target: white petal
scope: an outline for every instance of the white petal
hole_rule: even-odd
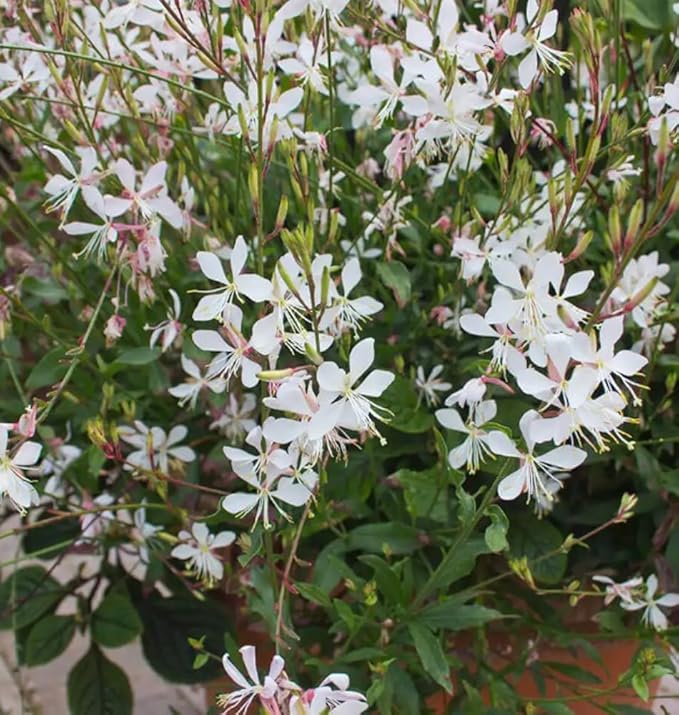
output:
[[[329,392],[343,392],[346,373],[333,362],[324,362],[319,367],[317,371],[317,380],[320,387]]]
[[[469,431],[457,410],[450,408],[438,409],[435,414],[436,418],[442,426],[448,429],[464,433],[468,433]]]
[[[42,446],[36,442],[28,441],[21,445],[18,451],[12,460],[12,463],[18,466],[25,467],[33,465],[38,459],[41,452]]]
[[[394,374],[390,372],[382,370],[375,370],[370,373],[356,390],[357,393],[369,397],[379,397],[391,384],[395,378]]]
[[[214,253],[203,251],[199,251],[196,256],[202,272],[209,279],[225,285],[229,282],[226,277],[221,260]]]
[[[238,292],[244,295],[254,302],[262,302],[268,300],[271,295],[272,289],[271,281],[255,274],[240,274],[235,279]]]
[[[119,159],[115,165],[115,172],[117,176],[124,188],[133,193],[135,192],[135,169],[130,163],[130,162],[124,159]]]
[[[462,330],[472,335],[487,337],[498,337],[499,335],[486,321],[484,317],[476,313],[471,314],[465,314],[460,317],[460,326]]]
[[[292,506],[298,507],[304,505],[312,496],[310,492],[305,486],[295,482],[291,478],[284,477],[279,480],[277,488],[272,494],[272,496]]]
[[[506,32],[501,39],[500,44],[505,53],[511,56],[514,56],[524,51],[528,46],[528,42],[520,32]]]
[[[359,282],[362,275],[358,259],[354,257],[348,260],[342,270],[341,279],[344,291],[344,295],[347,296]]]
[[[202,350],[216,352],[228,352],[233,350],[216,330],[196,330],[192,336],[192,340],[197,347]]]
[[[222,501],[222,508],[232,514],[246,513],[255,507],[259,500],[258,494],[238,493],[227,495]]]
[[[375,354],[373,338],[366,338],[355,345],[350,354],[349,359],[351,382],[353,385],[364,374],[374,361]]]
[[[590,270],[585,271],[581,271],[574,274],[569,278],[562,294],[562,297],[566,298],[580,295],[585,292],[594,276],[594,272]]]
[[[165,176],[167,169],[167,163],[163,161],[155,164],[149,169],[142,181],[140,193],[144,193],[159,187],[165,187]]]
[[[250,687],[250,683],[246,679],[233,664],[227,654],[225,654],[222,659],[222,663],[225,671],[231,680],[242,689],[246,689]]]
[[[543,375],[533,368],[528,368],[517,375],[517,380],[519,387],[524,393],[535,396],[539,396],[543,395],[546,397],[555,389],[556,385],[553,381]]]
[[[613,359],[609,362],[607,366],[612,372],[616,372],[627,376],[631,376],[641,371],[644,366],[648,363],[648,359],[640,354],[627,350],[622,350],[615,355]]]
[[[503,479],[498,486],[498,496],[504,500],[512,500],[517,498],[523,491],[525,484],[525,478],[524,469],[520,468]]]
[[[244,268],[248,253],[248,247],[243,237],[239,235],[236,240],[230,256],[230,260],[232,275],[234,278],[240,274]]]
[[[550,10],[545,16],[538,32],[538,39],[542,42],[549,39],[555,35],[558,21],[558,10]]]
[[[538,58],[536,50],[531,50],[521,62],[518,69],[520,84],[526,90],[531,84],[538,72]]]
[[[584,450],[568,445],[564,445],[556,448],[539,457],[538,461],[563,469],[570,470],[579,466],[587,458],[587,454]]]
[[[493,430],[488,435],[488,444],[492,452],[498,455],[513,457],[520,457],[521,455],[515,444],[511,438],[503,432],[497,430]]]

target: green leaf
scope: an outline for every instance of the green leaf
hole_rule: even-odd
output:
[[[404,264],[395,260],[388,262],[381,262],[377,263],[376,267],[378,275],[386,287],[390,288],[393,292],[397,303],[402,307],[410,300],[411,294],[411,278],[408,270]]]
[[[418,548],[419,542],[416,529],[408,525],[394,522],[381,523],[369,524],[358,527],[349,532],[345,547],[348,551],[357,550],[382,554],[386,551],[392,554],[410,554]]]
[[[450,680],[450,669],[439,641],[429,629],[418,623],[408,623],[408,629],[425,672],[444,688],[448,693],[452,693],[452,684]]]
[[[70,643],[75,632],[76,624],[75,618],[71,616],[65,616],[47,615],[36,623],[31,629],[26,640],[24,656],[26,665],[35,666],[47,663],[62,654]]]
[[[69,711],[71,715],[132,715],[133,696],[127,676],[119,667],[107,659],[98,647],[93,644],[85,655],[73,668],[69,674],[67,684]]]
[[[28,555],[40,550],[41,554],[39,558],[48,560],[53,558],[66,549],[69,545],[64,542],[73,541],[80,535],[80,525],[76,519],[66,519],[41,526],[36,525],[42,520],[50,517],[49,513],[44,511],[39,513],[35,521],[36,527],[25,532],[22,541],[24,552]],[[53,546],[53,550],[47,550]]]
[[[542,661],[541,664],[544,667],[557,672],[579,682],[592,683],[600,683],[601,679],[596,675],[590,671],[580,667],[574,664],[551,661]]]
[[[411,381],[397,374],[395,379],[387,390],[382,394],[381,403],[393,413],[388,423],[389,428],[409,434],[420,434],[430,429],[434,424],[434,418],[430,411],[418,403],[418,396]]]
[[[66,290],[60,285],[50,278],[43,278],[39,279],[34,276],[27,276],[22,283],[22,289],[28,293],[42,299],[47,303],[56,303],[68,297]]]
[[[400,579],[391,566],[383,559],[376,555],[367,554],[359,557],[360,562],[365,563],[373,569],[378,588],[383,594],[387,600],[393,603],[398,603],[401,599],[401,588]]]
[[[569,707],[562,703],[554,702],[546,703],[541,701],[540,706],[546,713],[553,715],[573,715],[573,710]]]
[[[418,621],[433,629],[441,629],[453,631],[459,631],[480,626],[491,621],[504,618],[503,614],[496,610],[479,605],[460,605],[459,600],[454,597],[427,607],[418,614]]]
[[[119,647],[134,640],[143,630],[142,623],[136,610],[129,599],[120,593],[109,592],[92,615],[91,630],[93,640],[104,647]]]
[[[673,0],[624,0],[623,7],[624,19],[635,23],[649,30],[662,30],[671,31],[673,22],[671,5]]]
[[[565,574],[567,566],[567,555],[562,552],[546,558],[542,558],[547,554],[554,551],[560,547],[563,541],[562,535],[554,525],[548,521],[526,516],[512,520],[509,532],[510,553],[513,558],[527,557],[529,566],[536,581],[550,585],[559,583]]]
[[[494,553],[498,553],[507,549],[509,545],[506,537],[509,526],[509,521],[506,515],[498,505],[491,505],[486,512],[487,516],[491,519],[491,523],[485,530],[484,537],[489,549]]]
[[[26,388],[33,390],[55,383],[62,378],[68,367],[61,362],[65,356],[63,348],[56,348],[43,356],[33,368],[25,382]]]
[[[0,628],[5,629],[13,628],[17,630],[31,624],[37,620],[45,613],[52,610],[65,594],[62,585],[47,574],[46,570],[40,566],[31,566],[18,570],[11,574],[9,578],[0,585]]]
[[[146,365],[155,361],[160,356],[160,350],[155,348],[143,347],[139,347],[126,350],[116,359],[116,362],[123,365],[133,365],[137,366]]]
[[[448,518],[446,503],[448,491],[447,486],[447,476],[439,466],[423,471],[415,471],[408,469],[399,469],[393,476],[403,488],[404,497],[408,511],[414,518],[429,518],[436,521],[446,522]]]
[[[645,702],[647,702],[649,698],[649,689],[648,684],[642,674],[636,674],[631,678],[631,683],[633,688],[639,697]]]
[[[440,569],[436,571],[436,575],[430,588],[430,592],[434,592],[438,589],[445,589],[451,584],[471,573],[474,568],[478,556],[489,553],[485,540],[479,537],[474,537],[469,539],[459,546],[452,555]]]
[[[222,653],[224,634],[228,627],[227,613],[210,601],[203,602],[182,597],[161,598],[157,593],[144,597],[140,594],[133,594],[133,602],[138,611],[144,626],[142,637],[143,652],[151,667],[160,675],[171,682],[189,684],[210,681],[222,672],[221,664],[212,660],[199,670],[192,669],[196,651],[189,645],[188,638],[199,639],[205,635],[205,651],[215,653]]]
[[[309,583],[297,582],[295,586],[303,598],[325,608],[332,608],[332,603],[326,591],[314,584]]]

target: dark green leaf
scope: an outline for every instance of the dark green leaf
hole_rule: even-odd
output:
[[[19,629],[29,625],[40,618],[45,613],[52,610],[64,595],[63,588],[57,581],[47,574],[46,570],[40,566],[31,566],[18,570],[10,575],[8,579],[0,585],[0,628],[6,629],[11,628]]]
[[[22,283],[22,289],[28,293],[42,299],[47,303],[56,303],[68,297],[66,290],[60,285],[50,278],[44,278],[40,279],[34,276],[27,276]]]
[[[93,644],[88,652],[73,668],[69,674],[67,683],[69,711],[71,715],[131,715],[132,711],[133,697],[127,676],[119,667],[107,659],[98,647]]]
[[[513,558],[527,557],[529,566],[536,581],[551,585],[559,583],[565,574],[567,563],[567,554],[559,553],[544,559],[543,557],[559,548],[563,541],[561,534],[556,527],[547,521],[528,516],[512,520],[509,532],[510,552]]]
[[[220,664],[212,660],[199,670],[192,669],[196,651],[189,645],[188,639],[205,637],[205,648],[207,652],[222,653],[224,632],[228,629],[228,614],[211,602],[200,602],[194,599],[179,597],[163,598],[156,594],[146,597],[133,598],[144,626],[142,641],[143,651],[149,663],[156,672],[171,682],[184,683],[195,683],[208,681],[216,677],[222,670]]]
[[[460,605],[458,599],[453,598],[442,602],[431,605],[418,614],[418,621],[433,629],[442,629],[456,631],[477,627],[494,620],[506,617],[497,610],[478,605]]]
[[[389,602],[396,603],[401,600],[401,594],[400,579],[391,566],[383,559],[376,555],[364,555],[359,557],[359,560],[368,565],[374,570],[375,578],[378,588]]]
[[[116,362],[123,365],[136,365],[134,366],[146,365],[156,360],[160,354],[160,350],[154,348],[144,347],[139,347],[126,350],[116,359]]]
[[[439,641],[429,629],[418,623],[409,623],[408,628],[424,670],[432,678],[448,692],[452,692],[452,684],[450,680],[450,669]]]
[[[485,540],[479,537],[473,537],[466,541],[454,550],[444,564],[437,571],[433,582],[430,588],[432,592],[438,589],[445,589],[451,584],[471,573],[474,568],[478,556],[489,553]]]
[[[25,386],[29,389],[36,389],[47,386],[55,383],[62,378],[66,371],[67,367],[62,361],[64,360],[64,349],[57,348],[44,355],[33,368],[26,381]]]
[[[295,585],[302,597],[312,602],[325,608],[332,608],[332,603],[327,593],[327,592],[314,584],[298,582]]]
[[[41,551],[40,559],[51,559],[69,547],[63,542],[73,542],[80,535],[80,527],[77,519],[65,519],[56,522],[32,528],[25,533],[22,540],[22,545],[26,554],[30,554]],[[49,518],[48,512],[41,512],[36,519],[36,525],[41,519]],[[53,545],[53,550],[46,551]]]
[[[136,610],[129,599],[120,593],[109,592],[92,615],[91,626],[92,639],[103,646],[113,648],[121,646],[135,639],[142,631],[142,623]]]
[[[54,659],[63,653],[70,643],[75,632],[76,622],[72,616],[65,616],[47,615],[36,623],[30,630],[25,645],[25,663],[29,666],[34,666],[44,664]]]
[[[366,552],[381,553],[402,554],[412,553],[419,545],[416,529],[408,525],[392,522],[368,524],[353,529],[349,534],[346,543],[346,550],[358,550]]]
[[[395,260],[394,261],[377,263],[376,267],[378,275],[386,287],[392,290],[397,301],[400,306],[404,305],[410,300],[411,294],[411,279],[408,270],[404,264]]]

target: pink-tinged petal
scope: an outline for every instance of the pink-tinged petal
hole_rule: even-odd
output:
[[[124,188],[133,193],[135,192],[135,184],[136,180],[135,175],[135,170],[131,163],[124,159],[119,159],[115,165],[115,172],[117,176]]]
[[[326,391],[340,393],[344,390],[346,373],[333,362],[324,362],[319,367],[317,371],[317,380],[320,388]]]
[[[242,689],[248,689],[251,685],[235,666],[234,666],[229,657],[226,653],[221,660],[226,673],[231,680]]]
[[[503,500],[512,500],[517,498],[522,492],[525,486],[525,473],[522,467],[503,479],[498,486],[498,496]]]
[[[330,684],[334,685],[338,690],[343,691],[347,690],[349,688],[350,682],[349,676],[343,673],[332,673],[326,676],[319,686],[320,687]]]
[[[229,531],[224,531],[215,535],[214,539],[211,545],[211,548],[215,549],[228,547],[230,545],[236,540],[236,533]]]
[[[13,458],[12,463],[17,466],[26,467],[33,465],[38,460],[43,446],[35,442],[29,441],[21,445],[21,446]]]
[[[647,358],[637,353],[627,350],[622,350],[616,354],[612,360],[605,366],[613,372],[619,373],[623,375],[630,376],[639,373],[648,362]]]
[[[196,455],[193,449],[184,445],[179,447],[174,447],[168,450],[168,454],[173,457],[183,462],[191,462],[196,459]]]
[[[531,24],[537,16],[539,9],[539,5],[538,0],[528,0],[527,4],[526,13],[526,17],[528,24]]]
[[[653,599],[658,587],[658,580],[656,574],[651,574],[648,578],[646,582],[646,595],[648,600],[653,600]]]
[[[158,214],[175,229],[180,229],[184,222],[184,217],[182,212],[178,205],[168,196],[164,196],[153,199],[149,199],[147,202],[149,206],[154,212]]]
[[[167,169],[167,162],[161,161],[151,167],[143,178],[141,186],[140,193],[145,193],[153,189],[157,189],[160,187],[165,187],[165,177]]]
[[[560,334],[553,334],[547,336],[545,340],[546,347],[546,351],[558,375],[564,377],[573,352],[573,337],[568,335]]]
[[[460,326],[462,330],[472,335],[487,337],[499,337],[499,335],[486,321],[481,315],[475,313],[473,314],[465,314],[460,317]]]
[[[570,470],[575,468],[581,465],[587,457],[587,453],[583,450],[573,446],[567,445],[561,446],[549,451],[538,458],[538,461],[561,469]]]
[[[0,426],[0,459],[6,455],[7,450],[8,434],[8,429],[4,426]]]
[[[168,388],[168,393],[174,397],[178,399],[182,399],[192,394],[197,387],[195,384],[184,383],[179,385]]]
[[[226,511],[232,514],[245,514],[254,508],[257,504],[260,498],[258,494],[237,493],[226,496],[222,501],[222,508]]]
[[[112,196],[107,194],[104,198],[103,215],[112,218],[118,217],[127,211],[131,207],[133,202],[131,200]],[[86,202],[88,197],[88,189],[95,187],[83,187],[83,196]]]
[[[567,298],[580,295],[585,292],[594,276],[594,272],[590,270],[585,271],[581,271],[574,274],[569,278],[561,297]]]
[[[240,273],[234,279],[238,292],[244,295],[254,302],[262,302],[268,300],[272,292],[272,283],[267,279],[255,274],[244,274]]]
[[[199,251],[196,256],[198,262],[202,272],[209,279],[224,285],[229,283],[225,274],[221,260],[214,253],[203,251]]]
[[[350,375],[352,385],[356,383],[359,378],[367,371],[374,361],[375,356],[374,343],[374,338],[367,338],[362,340],[354,346],[350,353],[349,359]]]
[[[500,44],[503,50],[507,55],[514,56],[519,54],[525,50],[529,45],[529,44],[523,35],[519,32],[507,32],[501,37]]]
[[[492,452],[498,455],[519,458],[521,454],[512,439],[507,435],[505,433],[498,430],[489,431],[487,442]]]
[[[518,69],[520,85],[525,89],[528,89],[537,75],[538,73],[538,58],[536,50],[531,50],[521,62]]]
[[[72,222],[63,226],[62,230],[69,235],[82,235],[94,233],[102,227],[95,224],[82,222]]]
[[[219,333],[213,330],[198,330],[193,333],[192,339],[195,345],[201,350],[215,352],[228,352],[233,350],[226,342]]]
[[[538,38],[540,42],[546,41],[554,36],[556,32],[558,20],[558,10],[550,10],[545,16],[538,32]]]
[[[394,374],[390,372],[382,370],[374,370],[367,376],[356,390],[358,394],[369,397],[380,397],[386,389],[391,385],[395,378]]]
[[[282,477],[279,481],[276,490],[272,492],[272,497],[280,500],[292,506],[299,507],[304,505],[312,497],[311,493],[306,486],[302,485],[287,477]]]
[[[468,433],[469,431],[457,410],[450,408],[438,409],[435,414],[436,418],[441,425],[448,429],[464,433]]]

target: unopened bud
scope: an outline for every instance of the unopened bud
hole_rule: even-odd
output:
[[[643,199],[638,199],[635,203],[631,211],[624,240],[624,245],[626,249],[630,247],[637,235],[643,216]]]
[[[258,379],[267,382],[277,382],[286,379],[294,374],[294,368],[286,368],[288,369],[271,370],[263,371],[257,374]]]
[[[584,253],[593,239],[593,231],[589,230],[580,236],[574,248],[565,260],[567,262],[575,260],[584,254]]]
[[[615,523],[623,523],[630,519],[634,514],[634,510],[638,502],[638,498],[636,494],[624,493],[622,496],[619,508],[614,520]]]
[[[632,296],[632,297],[625,306],[625,310],[628,312],[632,310],[637,306],[644,302],[652,293],[655,288],[658,281],[658,277],[655,277],[645,285],[642,289]]]
[[[622,247],[622,232],[618,207],[614,205],[609,212],[608,219],[608,241],[614,255],[619,255]]]
[[[275,224],[277,229],[282,228],[285,222],[287,216],[288,208],[288,200],[286,195],[283,195],[280,201],[276,218],[276,222]]]
[[[305,345],[305,353],[308,358],[316,365],[321,365],[323,362],[323,358],[320,354],[308,341]]]

